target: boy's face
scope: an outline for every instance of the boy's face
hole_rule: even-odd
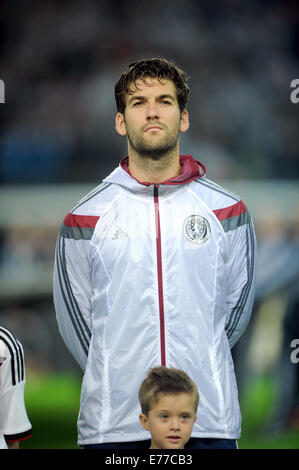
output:
[[[140,415],[140,422],[145,429],[151,432],[151,449],[183,449],[186,443],[190,438],[193,426],[196,419],[196,415],[194,409],[194,399],[193,395],[185,393],[173,394],[162,395],[153,408],[149,412],[147,417],[144,413]]]

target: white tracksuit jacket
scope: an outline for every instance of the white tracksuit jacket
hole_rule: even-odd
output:
[[[162,365],[184,369],[198,385],[200,400],[192,437],[201,437],[237,439],[240,435],[241,420],[234,369],[230,349],[238,340],[246,328],[251,314],[254,292],[256,242],[252,222],[246,207],[238,197],[207,179],[204,167],[190,156],[181,156],[182,175],[159,185],[138,182],[128,173],[128,157],[95,189],[79,202],[65,218],[57,240],[54,280],[54,301],[60,332],[66,344],[84,371],[78,422],[78,445],[97,443],[142,440],[151,438],[139,423],[138,390],[150,367]]]

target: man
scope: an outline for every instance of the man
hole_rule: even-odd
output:
[[[206,178],[204,166],[191,157],[179,155],[179,134],[188,130],[189,118],[186,106],[189,94],[185,73],[166,59],[152,59],[135,62],[124,71],[115,87],[117,108],[116,131],[127,138],[128,154],[102,184],[81,200],[65,218],[57,242],[54,281],[54,299],[60,331],[68,347],[84,371],[78,422],[79,445],[109,448],[148,447],[150,437],[138,422],[138,389],[149,368],[161,365],[183,369],[198,386],[201,400],[191,440],[185,448],[236,448],[236,440],[240,435],[241,421],[234,370],[230,349],[243,333],[249,320],[254,295],[255,239],[252,222],[246,207],[239,198]]]
[[[30,437],[32,428],[27,415],[24,400],[25,372],[24,353],[22,345],[15,337],[12,332],[5,328],[0,326],[0,449],[19,449],[19,442]]]

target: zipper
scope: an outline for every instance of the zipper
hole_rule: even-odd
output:
[[[158,193],[159,185],[154,184],[154,202],[155,212],[156,234],[156,244],[157,264],[158,286],[159,311],[160,327],[160,337],[161,359],[161,365],[166,367],[165,335],[165,321],[164,308],[163,287],[162,264],[162,259],[161,236],[160,224],[159,203],[159,198]]]

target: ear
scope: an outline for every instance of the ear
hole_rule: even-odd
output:
[[[118,112],[116,116],[115,122],[117,131],[121,136],[125,136],[127,134],[125,122],[124,116],[122,113]]]
[[[189,126],[189,115],[187,110],[185,109],[184,109],[181,115],[180,132],[186,132],[188,130]]]
[[[144,414],[142,412],[139,416],[139,419],[141,424],[145,430],[149,431],[150,429],[148,421],[148,417]]]

